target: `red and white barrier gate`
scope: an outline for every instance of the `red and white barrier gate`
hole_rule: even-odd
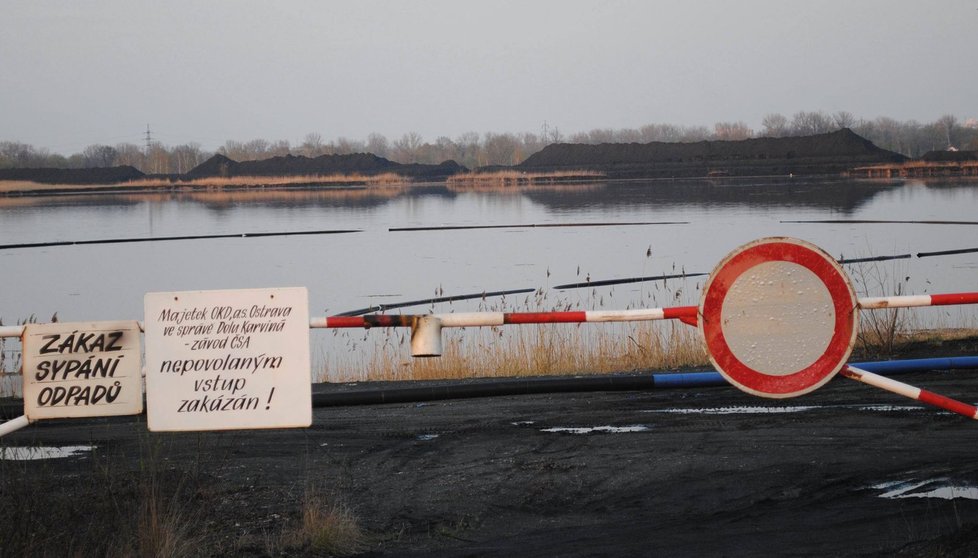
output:
[[[967,304],[978,304],[978,292],[907,296],[857,298],[847,275],[834,258],[808,242],[784,237],[760,239],[738,248],[720,262],[707,281],[699,307],[690,306],[623,311],[510,313],[464,313],[416,315],[373,315],[311,319],[311,328],[411,327],[413,357],[439,356],[442,352],[441,329],[447,327],[474,327],[528,324],[642,321],[675,319],[700,328],[713,364],[728,381],[743,391],[768,398],[787,398],[811,392],[824,384],[841,371],[842,375],[973,418],[978,418],[978,408],[846,365],[858,332],[859,310]]]

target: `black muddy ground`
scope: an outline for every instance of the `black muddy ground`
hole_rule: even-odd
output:
[[[750,556],[766,554],[785,556],[970,556],[978,543],[978,500],[880,497],[892,483],[934,482],[920,491],[946,486],[978,487],[978,424],[839,377],[813,394],[786,401],[761,400],[728,387],[519,396],[315,409],[313,427],[299,430],[148,434],[142,418],[38,422],[2,439],[3,446],[94,444],[96,451],[76,457],[28,462],[1,461],[4,514],[0,540],[15,541],[10,529],[69,542],[64,531],[89,529],[99,537],[97,524],[112,515],[97,506],[106,491],[115,503],[135,496],[111,482],[116,476],[153,470],[163,479],[177,478],[185,496],[182,505],[202,554],[259,556],[267,553],[305,555],[313,551],[269,547],[270,535],[297,521],[302,496],[311,487],[350,506],[367,534],[361,553],[368,556]],[[976,370],[901,376],[902,380],[968,401],[978,400]]]

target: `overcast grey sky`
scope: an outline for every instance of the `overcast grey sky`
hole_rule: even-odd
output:
[[[650,123],[711,126],[718,121],[743,121],[757,129],[764,114],[845,110],[865,119],[880,116],[929,122],[948,112],[962,119],[978,117],[978,0],[838,0],[801,2],[781,0],[653,1],[505,0],[387,1],[73,1],[5,0],[0,7],[0,140],[17,140],[69,155],[93,143],[142,142],[146,126],[167,146],[196,141],[211,150],[229,139],[244,141],[255,138],[298,142],[312,131],[326,138],[364,139],[373,131],[394,139],[412,131],[428,140],[470,132],[539,132],[544,121],[568,134],[598,128],[634,128]]]

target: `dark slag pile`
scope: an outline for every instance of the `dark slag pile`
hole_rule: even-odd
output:
[[[856,166],[907,161],[903,155],[882,149],[847,128],[832,133],[788,138],[760,138],[737,141],[704,141],[689,143],[667,143],[663,142],[589,145],[579,144],[554,144],[529,157],[516,168],[526,171],[593,170],[603,171],[609,178],[649,178],[810,174],[838,174]]]
[[[667,143],[663,142],[589,145],[583,144],[552,144],[515,166],[481,167],[481,171],[512,170],[532,172],[574,171],[585,170],[602,172],[609,178],[678,178],[736,176],[826,175],[842,173],[854,167],[885,163],[899,163],[908,160],[903,155],[882,149],[847,129],[835,132],[809,136],[781,138],[759,138],[736,141],[704,141],[688,143]],[[438,181],[469,170],[452,160],[436,164],[402,164],[368,153],[342,155],[322,155],[314,158],[289,155],[260,160],[238,162],[222,155],[215,155],[183,175],[152,175],[175,182],[208,177],[345,175],[356,174],[368,176],[386,173],[394,173],[414,180]],[[132,167],[119,167],[83,169],[0,169],[0,180],[21,180],[52,184],[118,184],[148,176]],[[974,152],[960,152],[956,157],[967,157]]]
[[[368,153],[345,155],[324,155],[312,158],[288,155],[261,160],[237,162],[222,155],[215,155],[187,173],[186,178],[249,176],[292,176],[315,175],[343,175],[348,174],[373,175],[385,173],[393,173],[414,178],[433,180],[442,179],[467,170],[454,161],[446,161],[438,165],[422,164],[402,164]]]
[[[81,184],[85,185],[98,184],[115,184],[140,179],[145,177],[144,173],[131,166],[74,169],[50,168],[24,168],[0,169],[0,180],[23,181],[29,181],[46,184]]]

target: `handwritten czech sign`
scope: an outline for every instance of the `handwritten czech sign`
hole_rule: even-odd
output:
[[[25,326],[23,337],[23,389],[26,415],[30,420],[139,414],[143,409],[140,338],[140,333],[137,321],[31,324]]]
[[[273,288],[236,290],[148,293],[144,297],[148,428],[154,431],[180,431],[304,427],[312,421],[308,302],[306,288]]]

